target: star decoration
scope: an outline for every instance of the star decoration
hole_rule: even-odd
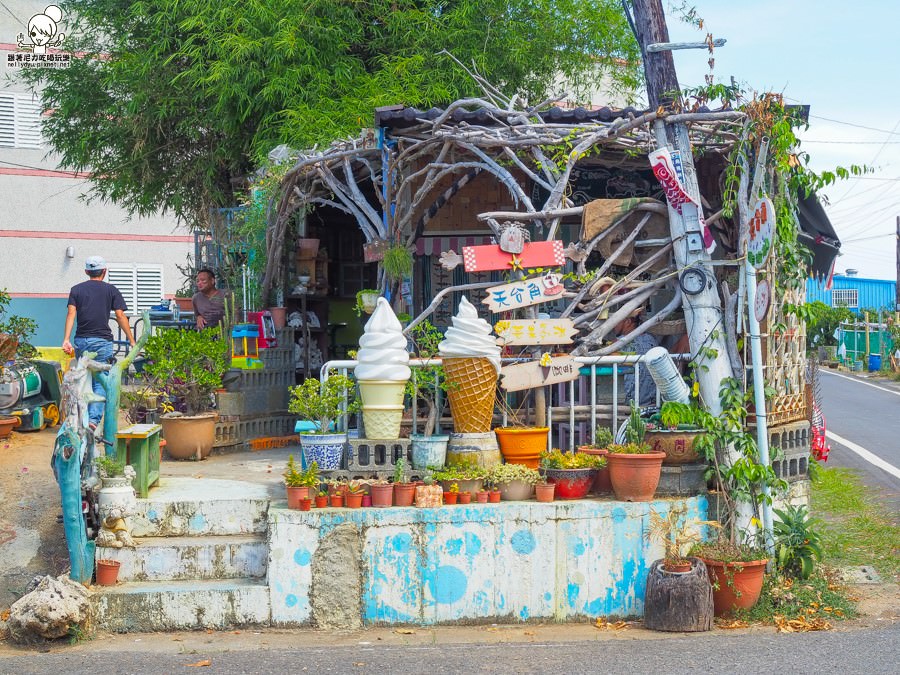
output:
[[[510,265],[513,271],[524,271],[521,260],[517,255],[513,255],[511,259],[508,264]]]

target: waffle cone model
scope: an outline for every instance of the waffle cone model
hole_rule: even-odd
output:
[[[482,433],[491,431],[498,376],[498,372],[489,359],[480,357],[444,357],[443,364],[445,374],[450,385],[448,395],[455,431],[459,433]]]

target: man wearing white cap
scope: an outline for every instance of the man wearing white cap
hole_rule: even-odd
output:
[[[123,297],[117,287],[103,281],[107,270],[106,260],[98,256],[91,256],[85,262],[85,272],[90,279],[72,287],[69,296],[62,348],[65,352],[78,358],[85,352],[95,352],[97,362],[112,362],[114,349],[113,336],[109,326],[109,314],[114,311],[116,320],[133,348],[135,341],[125,312],[127,307]],[[103,402],[89,403],[89,421],[92,429],[98,426],[103,415]],[[94,393],[104,396],[104,388],[95,378],[92,384]],[[69,339],[77,317],[77,325],[73,344]]]

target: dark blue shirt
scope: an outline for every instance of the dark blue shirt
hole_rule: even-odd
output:
[[[113,340],[112,332],[109,326],[110,312],[119,309],[126,311],[127,306],[120,291],[113,285],[102,281],[94,280],[89,280],[76,285],[71,288],[67,304],[76,308],[77,327],[75,333],[75,338],[85,338],[92,337]]]

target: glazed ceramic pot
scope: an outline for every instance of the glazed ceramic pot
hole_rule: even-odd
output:
[[[540,453],[547,449],[547,443],[549,427],[501,427],[493,430],[497,437],[499,447],[506,463],[520,464],[536,470],[539,465]]]
[[[340,469],[344,458],[347,433],[338,434],[301,434],[300,439],[302,450],[306,459],[306,465],[315,460],[320,471],[330,471]]]
[[[500,495],[503,501],[523,501],[531,499],[534,493],[534,488],[530,484],[520,480],[512,480],[514,481],[503,482],[498,484]]]
[[[556,485],[555,496],[562,500],[580,499],[585,498],[592,487],[597,470],[590,468],[568,469],[549,469],[542,469],[548,482]]]
[[[411,464],[414,469],[423,470],[430,468],[441,468],[445,466],[449,435],[435,435],[429,436],[411,435]]]

